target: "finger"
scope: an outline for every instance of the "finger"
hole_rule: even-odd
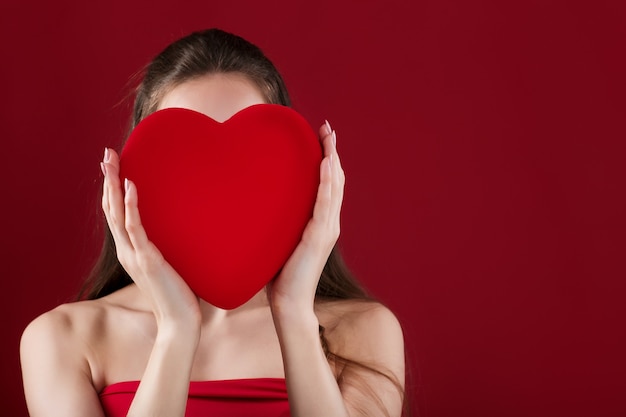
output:
[[[325,124],[320,127],[319,132],[319,139],[323,146],[324,156],[328,156],[332,152],[333,142],[333,138],[332,129],[330,128],[330,124],[326,120]]]
[[[106,177],[106,168],[104,162],[101,162],[101,168],[103,172],[104,177],[103,180],[102,201],[102,208],[108,223],[108,214],[109,208],[108,195],[108,191]]]
[[[110,214],[109,193],[109,183],[107,180],[107,175],[105,163],[101,161],[101,166],[104,173],[103,187],[102,204],[103,213],[105,217],[108,228],[115,241],[117,238],[116,233],[114,233],[114,229],[112,226],[112,222]]]
[[[330,213],[332,194],[332,179],[331,168],[332,162],[329,160],[333,157],[330,156],[323,159],[320,165],[320,182],[318,189],[317,196],[313,211],[313,220],[318,224],[326,224]]]
[[[336,148],[336,131],[331,132],[333,136],[332,144],[333,148],[332,153],[333,157],[332,162],[332,188],[331,217],[333,220],[338,222],[343,199],[345,182],[345,175],[341,165],[341,161]]]
[[[134,183],[126,178],[125,183],[125,187],[126,191],[124,200],[125,204],[125,228],[132,245],[136,250],[140,250],[146,247],[149,241],[146,232],[142,225],[138,208],[138,198],[137,189]]]
[[[133,248],[125,228],[125,217],[124,210],[125,210],[119,177],[119,172],[118,168],[117,155],[111,150],[109,150],[109,161],[104,163],[106,170],[105,180],[107,193],[108,209],[105,213],[110,228],[118,249],[132,249]]]
[[[343,199],[343,193],[345,178],[341,163],[336,147],[336,131],[332,129],[328,121],[325,121],[325,124],[320,127],[319,132],[323,147],[325,157],[332,155],[331,173],[332,177],[330,212],[328,219],[330,227],[334,227],[339,228],[339,219],[341,207]]]
[[[332,133],[332,129],[328,120],[325,120],[324,124],[321,125],[318,131],[318,133],[320,138],[323,138],[331,134]]]

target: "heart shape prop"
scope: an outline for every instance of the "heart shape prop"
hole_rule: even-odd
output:
[[[120,179],[128,178],[137,185],[139,214],[148,237],[199,297],[218,307],[228,309],[236,308],[247,301],[276,276],[296,247],[312,214],[317,192],[322,151],[318,138],[304,118],[289,107],[270,104],[260,104],[244,108],[222,124],[196,111],[180,108],[168,108],[153,113],[140,122],[132,132],[121,153]]]

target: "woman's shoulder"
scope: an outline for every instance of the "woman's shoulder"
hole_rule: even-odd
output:
[[[316,304],[316,308],[321,325],[325,328],[325,333],[333,344],[339,347],[343,346],[350,351],[358,351],[367,356],[387,347],[393,349],[402,349],[404,343],[402,329],[399,321],[394,313],[382,303],[372,300],[349,299],[345,300],[321,301]],[[363,347],[370,347],[372,352],[363,351]]]
[[[114,293],[103,298],[64,303],[42,314],[29,323],[22,335],[22,344],[30,342],[31,343],[62,344],[68,346],[79,346],[84,343],[88,343],[104,333],[112,316],[118,315],[130,308],[124,304],[124,294]]]
[[[379,301],[367,299],[342,299],[340,300],[320,300],[316,301],[316,310],[320,316],[324,317],[332,323],[332,326],[338,325],[339,326],[351,327],[371,323],[369,324],[389,325],[393,326],[400,325],[394,313],[386,306]]]
[[[40,315],[29,323],[22,335],[22,345],[27,344],[31,344],[35,345],[42,344],[51,346],[62,344],[69,346],[71,345],[76,346],[73,342],[76,340],[86,340],[85,336],[90,333],[97,332],[99,327],[99,322],[101,322],[106,314],[106,310],[100,300],[90,300],[63,304]]]
[[[91,360],[90,353],[94,344],[94,337],[102,326],[99,323],[104,314],[101,302],[95,300],[63,304],[49,311],[42,314],[29,323],[23,332],[20,341],[20,355],[23,375],[29,381],[28,386],[37,386],[36,374],[46,378],[53,374],[70,378],[74,375],[91,375]]]
[[[63,304],[38,316],[25,329],[20,340],[20,359],[25,390],[29,407],[35,407],[41,411],[51,404],[56,402],[61,414],[68,415],[62,407],[68,404],[81,404],[93,411],[98,407],[97,394],[104,385],[109,362],[106,354],[117,341],[120,334],[133,334],[129,330],[133,324],[129,317],[137,317],[136,313],[132,312],[129,306],[120,301],[120,295],[113,295],[94,300],[80,301]],[[81,412],[78,406],[79,411],[72,409],[72,413],[87,415],[94,414]],[[120,349],[123,353],[127,344]]]

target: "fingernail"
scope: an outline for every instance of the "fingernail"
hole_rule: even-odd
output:
[[[333,159],[333,155],[332,152],[329,156],[329,164],[332,169]]]
[[[336,133],[333,129],[332,134],[333,145],[336,146]]]
[[[128,192],[129,190],[129,186],[130,188],[129,182],[127,178],[126,177],[124,181],[125,191]]]
[[[106,176],[106,167],[104,163],[102,162],[100,162],[101,169],[104,176]]]
[[[109,152],[108,148],[105,148],[104,155],[104,162],[109,162],[110,155]]]
[[[331,126],[330,125],[328,121],[329,120],[325,120],[325,123],[327,130],[328,133],[332,132]]]

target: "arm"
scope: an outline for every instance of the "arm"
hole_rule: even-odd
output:
[[[316,287],[324,265],[339,236],[339,218],[345,180],[335,145],[336,135],[327,124],[320,129],[325,155],[320,168],[320,184],[313,216],[306,228],[300,243],[271,286],[270,301],[275,325],[281,346],[292,415],[296,417],[318,416],[341,417],[388,412],[400,416],[403,400],[391,380],[368,371],[354,369],[342,376],[342,386],[338,384],[323,351],[319,337],[319,323],[313,309]],[[404,374],[404,359],[402,335],[394,316],[382,307],[361,314],[345,326],[345,333],[351,333],[346,339],[341,354],[359,362],[363,362],[388,371],[402,386]],[[363,386],[368,387],[381,396],[382,406],[374,401],[364,401]],[[368,322],[375,319],[379,326],[370,327]]]
[[[39,317],[29,324],[23,333],[20,345],[20,353],[24,390],[30,417],[80,417],[85,416],[104,417],[97,393],[93,387],[89,365],[85,354],[87,347],[76,333],[74,324],[71,319],[71,315],[67,314],[62,306]]]
[[[119,177],[119,158],[113,151],[107,149],[102,167],[105,176],[102,205],[109,227],[114,238],[119,261],[152,305],[158,328],[156,339],[145,371],[129,411],[129,416],[183,416],[185,412],[191,369],[200,335],[201,315],[197,298],[182,279],[164,259],[156,247],[149,241],[141,224],[137,207],[137,190],[131,182],[127,183],[125,197],[122,193]],[[67,307],[62,306],[33,321],[24,331],[20,348],[25,394],[31,417],[56,416],[72,417],[89,416],[98,417],[103,415],[98,395],[94,388],[87,354],[89,350],[85,329],[87,319],[83,313],[67,314]]]
[[[375,302],[370,307],[350,318],[344,319],[344,323],[334,332],[342,334],[335,353],[381,372],[377,372],[355,365],[343,367],[338,384],[323,352],[318,334],[317,319],[296,314],[276,315],[275,320],[280,341],[291,408],[293,416],[400,416],[402,412],[405,368],[404,357],[404,342],[401,328],[395,316],[386,308]]]
[[[102,168],[105,175],[102,205],[109,227],[114,238],[119,261],[151,304],[158,328],[156,339],[146,368],[128,414],[130,416],[183,416],[185,413],[191,370],[200,335],[201,315],[197,298],[182,279],[164,259],[156,247],[149,241],[141,224],[137,207],[137,190],[131,182],[127,183],[125,197],[122,193],[119,177],[119,157],[108,149]],[[25,393],[31,417],[62,416],[66,417],[103,416],[98,394],[94,388],[88,357],[89,350],[87,332],[89,320],[82,310],[69,315],[67,306],[62,306],[34,320],[24,332],[21,344],[21,356]]]
[[[128,413],[129,416],[181,416],[185,414],[191,370],[200,336],[201,314],[197,298],[184,281],[166,261],[156,247],[148,239],[139,217],[137,189],[131,181],[125,181],[125,196],[122,195],[119,173],[119,156],[107,148],[102,166],[105,176],[103,198],[103,209],[115,241],[118,258],[123,267],[150,302],[156,319],[158,330],[153,349],[139,386]]]
[[[381,415],[400,416],[403,412],[405,365],[404,340],[401,327],[393,313],[385,307],[377,303],[369,303],[365,310],[346,320],[338,331],[341,333],[337,354],[355,360],[361,364],[369,366],[378,372],[356,366],[344,367],[339,378],[341,390],[351,415],[356,416],[362,415],[373,416]]]

